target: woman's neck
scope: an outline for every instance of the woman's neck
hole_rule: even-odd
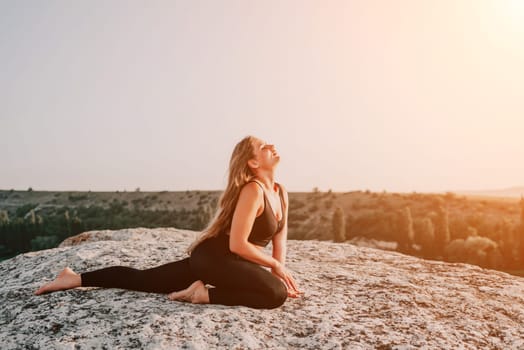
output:
[[[270,193],[277,192],[277,188],[276,188],[273,174],[272,173],[270,174],[259,174],[256,176],[257,180],[263,184],[267,191],[272,192]]]

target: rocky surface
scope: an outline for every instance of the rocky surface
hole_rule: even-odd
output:
[[[524,279],[506,274],[469,265],[427,261],[395,253],[346,244],[312,241],[289,241],[288,266],[293,271],[306,295],[299,299],[288,299],[282,307],[272,310],[257,310],[244,307],[229,307],[218,305],[195,305],[169,301],[165,295],[112,289],[82,288],[39,296],[33,296],[34,289],[52,278],[66,265],[79,272],[118,264],[146,268],[184,257],[184,250],[195,236],[195,232],[172,229],[138,229],[88,232],[67,240],[58,248],[24,254],[0,263],[2,282],[0,289],[0,349],[63,349],[105,348],[110,349],[168,349],[177,348],[200,349],[216,348],[239,349],[273,348],[320,349],[524,349]]]

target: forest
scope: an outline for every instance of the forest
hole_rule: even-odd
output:
[[[364,191],[357,191],[342,193],[314,191],[290,193],[288,226],[290,239],[330,240],[381,248],[381,242],[386,242],[390,249],[421,258],[473,264],[486,268],[495,269],[524,276],[524,199],[503,199],[469,198],[451,193],[441,194],[410,193],[406,194]],[[48,193],[44,200],[35,194],[0,190],[0,261],[21,253],[55,247],[67,237],[90,230],[115,229],[138,227],[173,227],[198,231],[204,229],[216,212],[220,192],[214,191],[156,192],[117,192],[102,196],[95,192],[83,193]]]
[[[192,230],[202,230],[210,220],[212,215],[211,205],[216,206],[216,199],[212,199],[209,194],[201,195],[198,199],[198,207],[187,209],[183,207],[178,209],[166,207],[152,209],[154,203],[159,201],[157,193],[128,201],[120,198],[126,193],[116,193],[117,198],[97,200],[96,193],[88,194],[70,194],[66,196],[65,205],[61,205],[59,200],[55,198],[47,202],[47,206],[41,203],[26,203],[18,206],[12,210],[0,209],[0,260],[4,260],[20,253],[45,249],[56,247],[66,238],[85,231],[110,229],[115,230],[124,228],[143,227],[173,227]],[[13,191],[2,191],[0,195],[0,199],[5,200],[11,195],[18,195]],[[84,205],[85,200],[89,200],[89,205]],[[55,197],[60,197],[60,193],[55,193]]]
[[[486,268],[495,269],[518,275],[524,275],[524,199],[478,198],[469,198],[451,193],[441,194],[421,194],[375,193],[368,191],[357,191],[343,195],[326,192],[313,192],[294,205],[296,209],[289,214],[290,237],[298,239],[327,238],[324,233],[329,232],[334,241],[375,247],[388,246],[392,250],[426,259],[441,260],[450,262],[474,264]],[[301,224],[312,213],[319,212],[321,207],[328,209],[305,227]],[[304,228],[299,237],[295,236],[293,228],[297,224]],[[385,245],[380,242],[394,243]]]

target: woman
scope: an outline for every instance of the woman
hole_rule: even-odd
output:
[[[109,287],[168,294],[169,299],[194,303],[208,303],[228,305],[242,305],[255,308],[275,308],[281,306],[288,297],[297,297],[301,294],[291,273],[285,268],[288,207],[288,195],[284,188],[274,181],[274,174],[280,158],[274,146],[250,135],[239,142],[234,149],[230,160],[228,186],[220,198],[217,214],[203,233],[188,249],[190,257],[146,270],[138,270],[128,267],[116,266],[79,274],[66,267],[54,280],[35,291],[37,295],[49,292],[74,288],[82,286]],[[272,256],[266,254],[262,249],[272,240]],[[271,268],[270,272],[261,266]]]

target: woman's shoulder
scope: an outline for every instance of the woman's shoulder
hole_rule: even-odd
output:
[[[259,190],[262,195],[264,192],[262,184],[256,180],[249,180],[244,186],[244,188],[248,186],[251,190],[255,189]],[[279,182],[275,182],[275,184],[279,187],[279,191],[284,195],[287,195],[287,191],[285,187],[280,183]]]
[[[241,188],[238,199],[238,204],[243,206],[247,206],[256,205],[257,207],[263,205],[265,199],[264,193],[262,188],[254,182],[249,182],[245,184]]]
[[[262,184],[257,180],[255,179],[251,179],[253,180],[250,180],[244,184],[244,187],[248,186],[255,187],[256,187],[262,190],[263,188]]]
[[[253,196],[260,197],[264,195],[264,192],[262,187],[260,183],[259,184],[256,180],[252,180],[243,185],[243,186],[241,190],[241,193],[245,193]]]

